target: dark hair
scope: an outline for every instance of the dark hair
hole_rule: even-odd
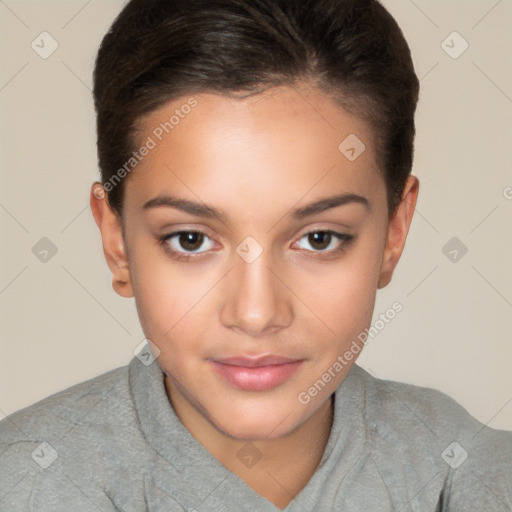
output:
[[[166,102],[186,95],[209,92],[231,95],[242,92],[254,94],[274,86],[295,84],[304,80],[331,95],[343,108],[367,122],[375,135],[378,162],[386,183],[389,214],[393,213],[400,200],[406,180],[412,169],[415,130],[414,117],[419,91],[419,82],[414,70],[410,50],[397,23],[377,0],[130,0],[115,20],[102,42],[97,56],[94,74],[94,97],[97,116],[97,143],[102,182],[106,187],[110,207],[122,217],[123,183],[117,173],[129,161],[135,148],[139,120]]]

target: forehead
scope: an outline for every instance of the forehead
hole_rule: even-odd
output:
[[[153,147],[137,166],[128,181],[126,199],[142,203],[165,192],[180,192],[182,196],[196,201],[208,196],[208,202],[224,206],[227,201],[236,204],[234,192],[247,203],[263,206],[265,197],[271,205],[279,202],[296,203],[337,191],[368,196],[385,196],[384,183],[378,170],[372,130],[364,121],[348,113],[325,94],[313,88],[300,86],[273,88],[259,94],[241,98],[209,93],[204,93],[187,96],[168,102],[141,120],[136,146],[142,146],[151,140]]]

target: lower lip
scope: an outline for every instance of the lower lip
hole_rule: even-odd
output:
[[[248,367],[225,364],[213,361],[210,361],[216,371],[227,381],[236,388],[248,391],[264,391],[272,389],[276,387],[291,377],[299,368],[303,360],[289,363],[257,367]]]

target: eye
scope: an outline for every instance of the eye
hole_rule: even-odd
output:
[[[202,254],[212,248],[213,243],[203,251],[198,250],[204,245],[205,240],[211,240],[204,232],[192,230],[188,231],[183,231],[175,232],[164,236],[159,239],[160,243],[165,247],[163,248],[177,259],[190,259],[190,255],[197,254]]]
[[[353,240],[354,236],[341,233],[331,230],[318,230],[304,234],[299,241],[304,240],[314,249],[312,251],[306,247],[300,245],[299,248],[308,250],[308,251],[321,254],[326,253],[332,255],[337,254],[344,250],[349,243]]]
[[[182,230],[159,237],[159,243],[163,246],[165,251],[173,258],[179,260],[189,260],[195,257],[195,254],[199,255],[207,252],[213,247],[214,243],[205,233],[195,230]],[[304,249],[308,252],[321,255],[335,255],[342,252],[354,238],[354,236],[341,233],[331,230],[317,230],[305,234],[299,239],[299,249]],[[305,247],[300,244],[303,239],[309,244],[312,250]],[[204,248],[205,241],[210,241],[210,245]],[[202,246],[205,250],[200,250]]]

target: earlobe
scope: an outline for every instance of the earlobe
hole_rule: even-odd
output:
[[[127,254],[119,216],[113,211],[108,203],[108,198],[100,182],[94,182],[91,188],[90,197],[90,205],[92,213],[101,235],[105,258],[112,274],[112,285],[114,290],[120,295],[127,298],[133,297],[133,289],[129,269]]]
[[[378,288],[382,288],[388,285],[391,280],[393,273],[403,251],[416,205],[419,189],[419,180],[414,176],[410,176],[406,183],[400,204],[397,207],[392,218],[389,222],[386,245],[383,256],[378,284]]]

